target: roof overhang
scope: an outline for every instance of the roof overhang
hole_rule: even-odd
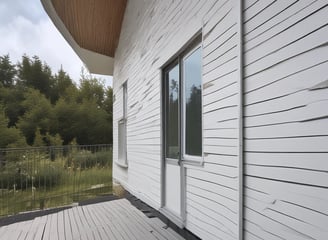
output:
[[[98,74],[113,75],[115,51],[117,47],[127,0],[41,0],[44,8],[56,27],[78,55],[84,63],[90,72]]]

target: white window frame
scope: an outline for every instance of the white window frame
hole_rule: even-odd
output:
[[[201,57],[200,61],[201,67],[201,75],[203,72],[203,53],[201,41],[198,40],[186,47],[181,53],[176,55],[177,57],[168,63],[163,69],[164,76],[167,71],[169,71],[171,65],[175,62],[177,62],[179,69],[179,137],[179,146],[180,144],[179,152],[180,152],[178,164],[180,163],[189,165],[202,166],[204,162],[204,147],[203,140],[204,136],[203,125],[204,124],[203,117],[203,93],[202,74],[201,77],[201,117],[202,121],[201,128],[201,148],[202,148],[200,156],[190,155],[185,152],[186,135],[186,131],[185,126],[186,126],[185,119],[186,112],[185,107],[185,94],[184,90],[185,82],[184,77],[185,73],[184,64],[184,60],[186,59],[197,50],[200,49],[201,51]],[[164,151],[166,155],[166,140],[163,142],[164,146]],[[164,122],[164,129],[167,128],[165,120]]]
[[[117,165],[127,168],[128,167],[127,150],[127,99],[128,101],[127,94],[127,82],[122,83],[122,96],[123,114],[122,118],[118,121],[118,152]],[[121,132],[121,127],[123,127],[123,129]],[[123,149],[120,148],[122,147]]]

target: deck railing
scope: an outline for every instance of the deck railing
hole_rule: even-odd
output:
[[[112,193],[112,145],[84,145],[82,146],[56,146],[33,148],[0,149],[0,217],[16,214],[20,212],[49,208],[67,205],[104,194]]]

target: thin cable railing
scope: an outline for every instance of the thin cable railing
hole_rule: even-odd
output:
[[[96,197],[100,195],[108,194],[112,192],[112,145],[106,144],[100,145],[78,145],[60,146],[17,148],[0,149],[0,217],[6,216],[28,211],[57,207],[67,205],[84,200]]]

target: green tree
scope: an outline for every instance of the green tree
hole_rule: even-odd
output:
[[[112,143],[113,141],[113,137],[112,139],[113,133],[113,128],[112,130],[113,124],[112,126],[113,118],[113,89],[110,87],[108,87],[105,93],[105,98],[103,108],[106,112],[107,113],[106,118],[109,130],[109,142],[107,143]]]
[[[64,146],[65,145],[71,142],[76,136],[78,131],[79,131],[78,126],[79,121],[81,121],[81,119],[79,113],[79,104],[74,101],[66,101],[65,99],[61,98],[60,98],[54,107],[54,112],[55,120],[52,125],[53,130],[52,128],[51,132],[54,133],[58,133],[61,137],[63,141]]]
[[[17,72],[18,77],[18,81],[17,82],[18,85],[26,87],[26,86],[30,85],[29,82],[32,77],[32,70],[31,62],[30,58],[26,55],[23,55],[22,57],[22,61],[18,63],[17,67],[18,69],[18,74]]]
[[[21,133],[17,128],[13,127],[9,128],[8,125],[9,120],[8,119],[5,114],[4,108],[0,104],[0,148],[12,147],[25,146],[26,146],[26,143],[24,138]]]
[[[57,133],[54,135],[52,135],[48,133],[47,132],[44,138],[45,143],[46,141],[46,145],[51,146],[59,146],[63,144],[63,141],[59,134]]]
[[[5,55],[0,58],[0,105],[2,105],[0,115],[1,126],[0,133],[1,138],[0,142],[1,146],[24,146],[26,143],[32,146],[69,144],[70,142],[75,141],[79,144],[112,143],[112,132],[113,92],[111,87],[105,88],[104,81],[88,75],[82,70],[81,77],[79,85],[74,84],[72,80],[62,67],[57,73],[53,75],[50,67],[36,56],[30,57],[26,55],[22,56],[22,60],[17,65],[13,65],[10,61],[9,55]]]
[[[41,133],[41,131],[39,127],[37,127],[37,128],[34,135],[36,136],[34,136],[33,145],[35,147],[40,147],[45,145],[44,140],[43,141],[44,136]]]
[[[77,124],[77,130],[78,128],[77,137],[77,142],[80,144],[91,144],[108,143],[112,143],[112,124],[108,121],[110,117],[108,113],[103,109],[98,106],[96,102],[92,101],[84,101],[79,107],[79,112],[80,120]]]
[[[79,91],[80,92],[78,100],[81,104],[84,100],[92,101],[96,102],[98,106],[102,106],[105,97],[105,93],[104,88],[105,88],[104,83],[102,80],[88,76],[85,74],[83,69],[82,69],[80,82]]]
[[[0,86],[0,101],[5,107],[5,113],[8,118],[9,118],[9,122],[8,126],[11,127],[16,126],[16,124],[19,118],[20,117],[24,114],[25,110],[23,106],[22,105],[23,100],[24,102],[26,89],[18,85],[14,85],[14,86],[9,88],[3,87]]]
[[[61,68],[58,72],[53,78],[53,84],[50,95],[51,95],[50,99],[53,104],[57,102],[60,97],[64,97],[72,91],[72,89],[76,88],[72,80],[66,72]],[[66,91],[69,90],[71,91]]]
[[[40,133],[43,135],[50,131],[50,128],[53,117],[53,111],[52,106],[49,100],[42,94],[38,90],[30,89],[26,92],[25,99],[22,104],[25,109],[25,113],[19,120],[17,125],[24,135],[28,144],[32,145],[34,142],[35,135],[37,128],[40,128]]]
[[[34,56],[31,60],[28,56],[24,55],[22,58],[22,63],[21,61],[18,65],[18,75],[20,84],[24,85],[24,86],[33,88],[38,90],[42,93],[48,98],[50,98],[50,95],[51,89],[53,85],[53,80],[50,67],[45,63],[42,63],[38,56]]]
[[[107,87],[106,91],[105,92],[105,99],[103,103],[103,108],[111,117],[113,113],[113,89],[111,87]]]
[[[15,65],[11,63],[9,55],[7,54],[8,55],[0,56],[0,84],[1,84],[5,87],[9,87],[13,86],[15,79],[16,74],[16,70]]]

